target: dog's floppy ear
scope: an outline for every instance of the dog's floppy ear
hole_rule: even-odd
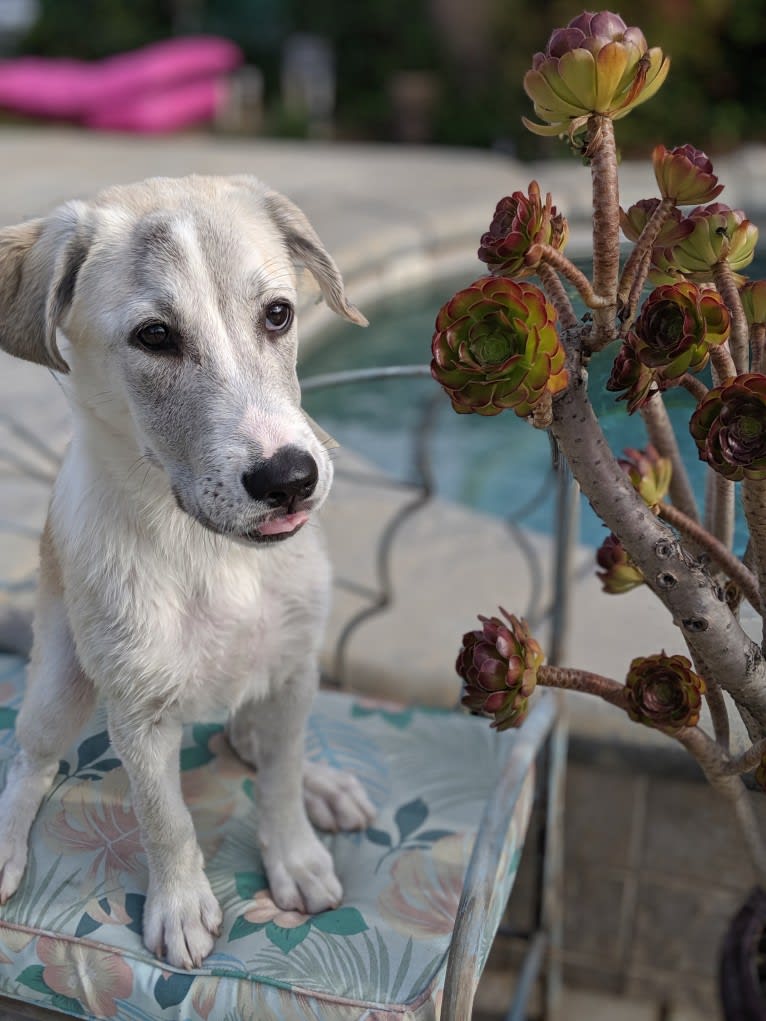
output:
[[[361,326],[368,326],[368,320],[358,309],[347,301],[340,272],[305,215],[293,202],[277,192],[266,190],[263,194],[263,202],[268,213],[280,232],[293,259],[308,269],[317,282],[327,305],[339,315]]]
[[[65,373],[70,370],[59,352],[56,340],[56,329],[64,317],[73,297],[78,273],[87,256],[90,245],[91,233],[84,220],[85,205],[74,201],[62,207],[46,219],[37,219],[16,226],[0,229],[0,348],[12,355]]]

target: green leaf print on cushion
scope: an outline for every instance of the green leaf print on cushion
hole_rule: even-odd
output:
[[[344,907],[311,916],[295,911],[284,911],[275,905],[267,889],[261,889],[254,896],[250,907],[236,919],[229,933],[229,943],[263,929],[270,942],[287,954],[308,936],[312,928],[326,934],[346,936],[354,935],[367,931],[368,927],[358,908]]]

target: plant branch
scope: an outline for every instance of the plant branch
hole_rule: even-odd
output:
[[[722,543],[696,521],[691,519],[676,507],[662,502],[659,506],[659,516],[699,547],[704,549],[729,578],[737,584],[748,601],[757,609],[761,606],[759,581],[747,567]]]
[[[594,310],[594,330],[592,338],[592,350],[600,350],[616,337],[615,323],[619,266],[619,190],[617,170],[617,155],[613,123],[610,117],[594,113],[589,119],[586,152],[590,160],[593,190],[593,286],[598,295],[608,300],[607,306]]]
[[[565,668],[546,664],[538,668],[537,675],[538,682],[542,685],[592,694],[626,711],[628,702],[625,686],[614,680],[597,674],[573,668]]]
[[[679,450],[675,433],[661,394],[656,394],[651,400],[641,408],[641,413],[650,441],[662,456],[670,459],[672,470],[669,491],[672,503],[688,517],[696,521],[700,519],[696,502],[683,459]]]
[[[747,373],[749,369],[749,328],[733,272],[725,258],[713,267],[713,274],[716,287],[731,315],[731,334],[729,344],[737,374]]]
[[[628,297],[626,306],[620,309],[620,316],[622,323],[620,330],[620,336],[624,339],[627,335],[635,319],[638,306],[643,288],[648,276],[651,265],[651,250],[645,253],[634,279]]]
[[[652,249],[662,227],[668,218],[675,204],[671,198],[663,198],[644,227],[626,263],[621,276],[617,296],[618,306],[624,305],[629,296],[633,293],[635,283],[642,275],[642,269],[645,265],[647,273],[651,257]],[[639,287],[639,294],[646,277],[645,271]]]
[[[684,373],[678,380],[679,385],[685,388],[694,398],[698,403],[706,397],[709,392],[708,387],[697,377],[689,373]]]
[[[715,471],[709,469],[708,482],[706,490],[707,502],[705,520],[706,528],[730,549],[733,544],[735,516],[735,495],[733,483]],[[736,375],[736,369],[728,347],[728,343],[711,348],[712,375],[714,386],[718,386],[723,380]]]
[[[766,370],[766,324],[760,323],[754,323],[750,330],[751,366],[751,371],[762,373]]]
[[[531,266],[535,266],[536,270],[541,277],[540,269],[542,265],[546,264],[561,273],[579,292],[584,302],[589,308],[596,309],[603,308],[609,305],[609,299],[599,296],[594,290],[593,286],[586,276],[560,251],[549,245],[540,243],[531,246],[527,253],[526,260]]]
[[[544,290],[548,298],[556,309],[562,332],[573,329],[578,325],[578,320],[571,301],[556,271],[551,264],[545,261],[541,261],[537,268],[538,275],[543,285]]]
[[[568,389],[554,401],[552,430],[574,475],[597,514],[620,539],[649,586],[667,607],[685,638],[693,657],[698,656],[708,667],[712,678],[749,710],[759,726],[766,730],[766,666],[758,648],[743,631],[702,566],[684,550],[671,531],[646,507],[611,452],[587,396],[587,378],[584,372],[573,377]]]
[[[742,498],[745,515],[749,530],[752,554],[754,559],[755,572],[762,591],[766,592],[766,480],[758,479],[744,479],[742,485]],[[757,609],[762,606],[760,602],[751,604]],[[766,646],[766,623],[765,621],[764,643]]]

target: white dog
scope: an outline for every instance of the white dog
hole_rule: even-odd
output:
[[[91,202],[68,202],[47,218],[0,230],[0,348],[60,372],[73,410],[73,437],[56,482],[41,546],[40,585],[27,690],[17,721],[18,751],[0,800],[0,905],[15,893],[25,868],[30,827],[63,757],[100,696],[106,702],[110,738],[127,772],[150,872],[143,924],[145,946],[177,967],[196,967],[211,950],[222,919],[178,782],[181,726],[221,704],[231,710],[229,735],[240,756],[255,764],[260,850],[277,906],[314,913],[337,906],[343,894],[330,857],[306,818],[326,828],[367,827],[374,811],[359,781],[326,767],[303,768],[304,725],[317,684],[317,655],[328,602],[329,570],[315,516],[329,490],[333,466],[302,411],[296,372],[296,263],[309,268],[331,309],[361,326],[367,321],[346,299],[337,268],[298,207],[251,177],[226,178],[157,179],[104,191]]]

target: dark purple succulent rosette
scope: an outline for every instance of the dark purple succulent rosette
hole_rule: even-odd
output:
[[[705,681],[694,672],[688,659],[680,655],[667,656],[663,653],[651,656],[635,658],[631,663],[626,681],[628,700],[627,712],[632,720],[671,733],[685,727],[692,727],[698,724],[703,695],[706,690]]]
[[[700,458],[721,475],[733,481],[766,479],[766,374],[750,373],[731,378],[710,391],[700,403],[691,418],[690,431],[697,446]]]
[[[521,417],[529,416],[546,394],[556,394],[568,384],[565,356],[556,328],[556,312],[540,289],[531,284],[491,276],[482,278],[455,295],[439,312],[432,342],[431,374],[448,393],[456,412],[494,415],[511,408]]]
[[[456,671],[464,681],[465,689],[462,703],[466,708],[493,718],[493,727],[501,731],[520,724],[528,710],[528,699],[536,685],[536,672],[543,659],[541,648],[531,635],[525,622],[501,609],[507,623],[496,617],[487,618],[480,615],[481,629],[468,632],[463,636],[462,645],[456,661]]]
[[[602,570],[597,572],[597,576],[602,584],[603,591],[609,594],[623,594],[643,584],[645,580],[639,569],[633,564],[619,538],[612,533],[603,542],[596,552],[596,563]]]
[[[656,373],[641,362],[635,353],[635,339],[629,334],[618,351],[606,384],[607,391],[618,393],[617,400],[627,401],[627,409],[630,415],[648,403],[655,393],[667,388],[670,384],[658,379]]]
[[[633,351],[641,363],[652,369],[660,370],[664,380],[675,380],[685,373],[700,371],[708,361],[710,347],[724,343],[730,335],[730,315],[720,296],[714,291],[703,291],[694,283],[683,281],[678,283],[655,288],[647,299],[632,332]]]

